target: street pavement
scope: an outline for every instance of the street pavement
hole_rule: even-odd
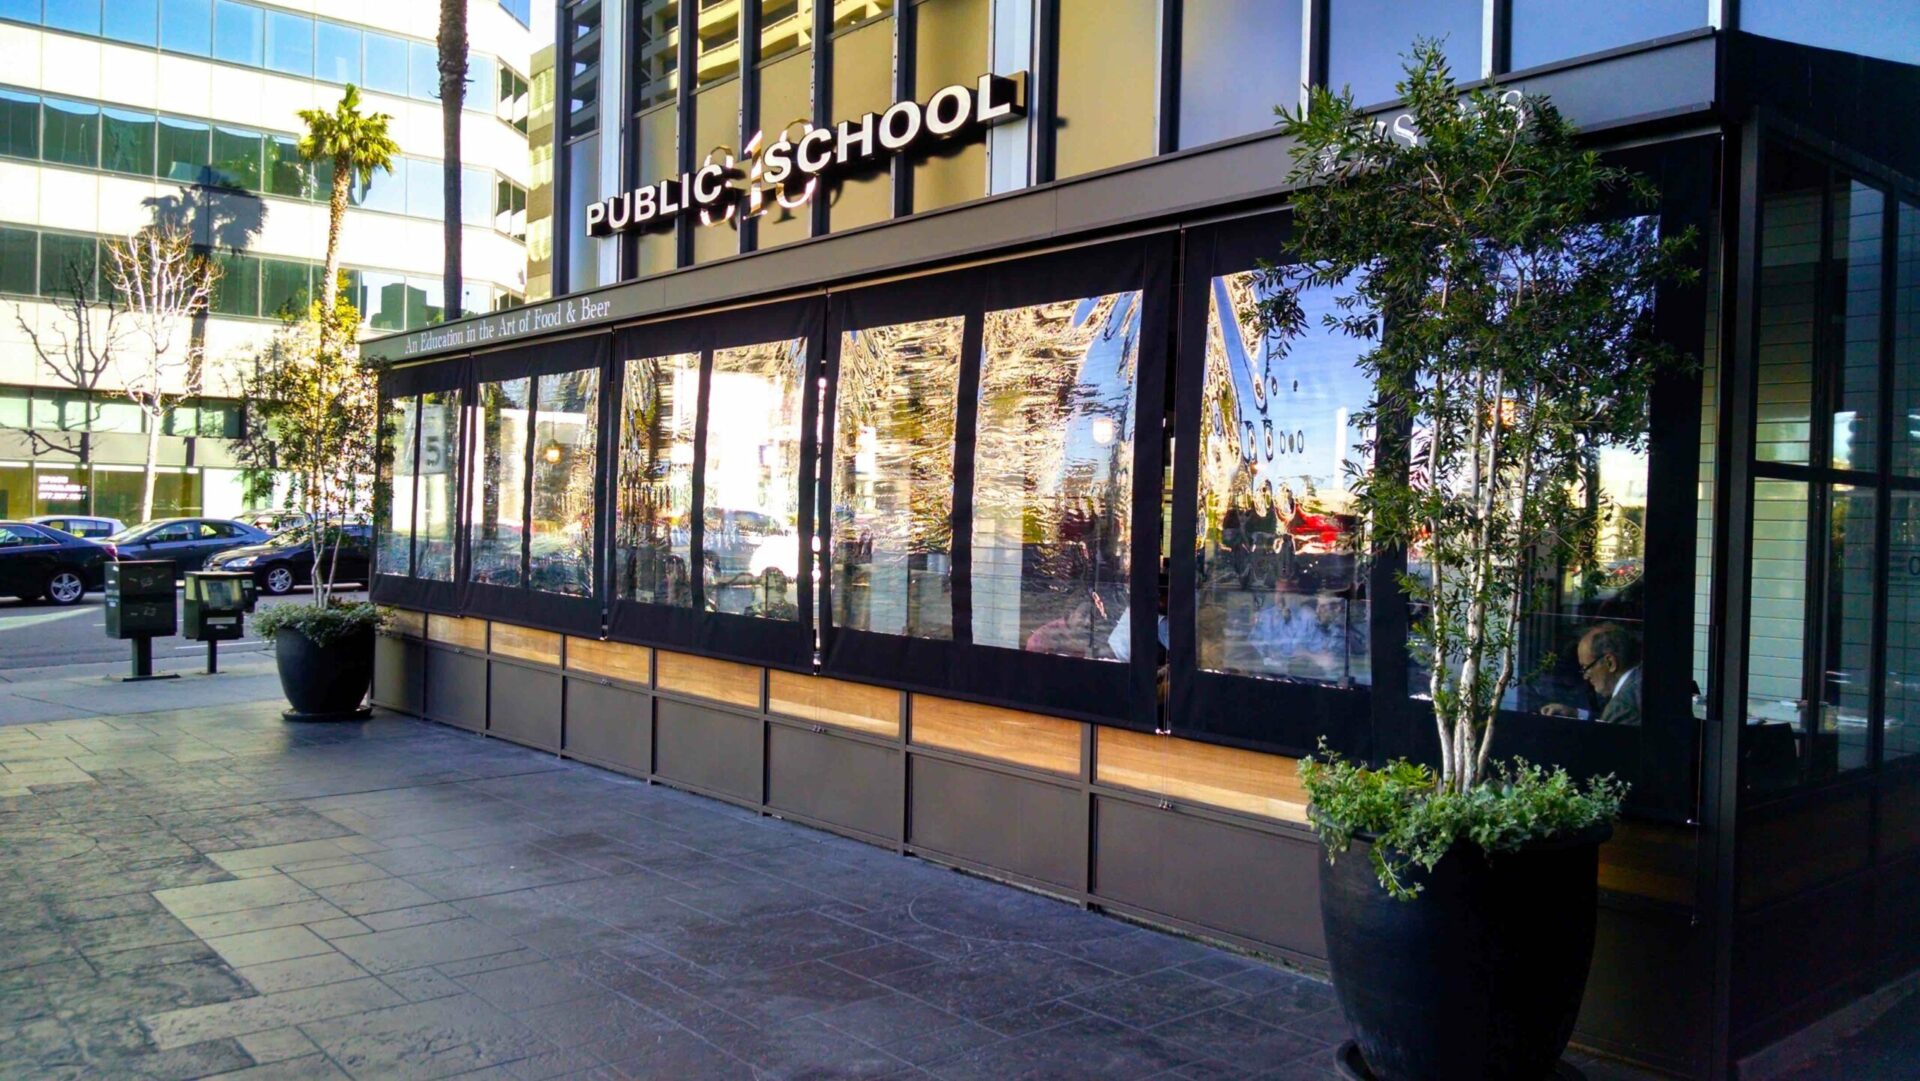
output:
[[[1304,974],[807,828],[463,732],[384,714],[365,722],[319,725],[282,722],[280,700],[258,691],[271,667],[248,673],[134,685],[59,673],[11,685],[71,711],[67,718],[0,726],[0,1027],[0,1077],[41,1078],[735,1078],[1258,1078],[1327,1081],[1344,1024],[1328,985]],[[127,686],[155,696],[179,686],[204,699],[190,708],[140,712],[111,697]],[[1644,1081],[1649,1075],[1575,1056],[1592,1081]],[[1855,1072],[1801,1075],[1864,1078],[1911,1075]]]
[[[9,598],[0,601],[0,683],[16,678],[14,670],[99,662],[118,662],[124,670],[130,659],[130,643],[105,637],[102,594],[89,592],[80,604],[64,609],[41,602],[20,601]],[[179,667],[198,667],[204,665],[205,645],[176,637],[154,640],[156,665]],[[221,644],[221,658],[263,651],[268,645],[252,633],[250,619],[245,639]],[[307,603],[312,598],[304,587],[282,598],[261,598],[261,609],[284,603]],[[364,600],[365,592],[341,592],[343,598]]]

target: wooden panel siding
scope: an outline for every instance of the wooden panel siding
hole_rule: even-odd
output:
[[[572,671],[580,671],[643,685],[650,684],[652,676],[652,652],[649,648],[625,643],[596,640],[570,636],[567,640],[566,655],[566,667]]]
[[[431,640],[483,651],[487,648],[487,623],[484,619],[430,614],[427,621],[427,636]]]
[[[561,634],[496,622],[492,624],[491,651],[496,654],[556,666],[560,665]]]
[[[1600,851],[1599,882],[1603,889],[1684,905],[1693,905],[1695,901],[1697,862],[1695,830],[1684,826],[1624,820],[1616,823],[1614,836]]]
[[[898,738],[900,731],[901,691],[821,677],[814,677],[782,671],[772,671],[769,676],[768,707],[771,712],[818,723],[851,729],[889,738]]]
[[[1295,758],[1119,729],[1098,729],[1095,780],[1102,783],[1265,817],[1300,823],[1306,822],[1307,796],[1299,780]]]
[[[396,608],[386,608],[384,630],[390,634],[416,638],[426,638],[427,615],[422,612]]]
[[[656,653],[656,679],[659,689],[757,709],[761,703],[761,669],[755,666],[662,650]]]
[[[912,698],[912,742],[1073,776],[1081,770],[1081,723],[1029,713],[916,694]]]

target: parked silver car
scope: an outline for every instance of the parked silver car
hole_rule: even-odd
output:
[[[124,531],[126,527],[124,523],[114,518],[86,515],[45,515],[25,519],[29,523],[47,526],[77,537],[96,540],[105,538]]]

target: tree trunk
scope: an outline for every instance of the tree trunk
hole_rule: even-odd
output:
[[[443,303],[444,319],[449,322],[462,316],[462,215],[461,122],[462,104],[466,88],[467,50],[466,0],[440,0],[441,18],[438,37],[441,104],[443,124],[443,177],[444,185],[443,230],[444,242]]]
[[[153,508],[159,440],[162,414],[150,413],[147,436],[140,521],[144,522],[153,520]]]
[[[338,292],[339,260],[339,244],[353,175],[352,170],[343,159],[336,157],[329,203],[329,218],[324,273],[321,291],[321,311],[320,328],[322,349],[327,348]]]

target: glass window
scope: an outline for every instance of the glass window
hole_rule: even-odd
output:
[[[211,51],[212,21],[210,0],[160,0],[160,47],[165,50],[206,57]]]
[[[1294,0],[1216,0],[1204,5],[1187,5],[1181,15],[1178,141],[1182,149],[1271,128],[1277,122],[1276,105],[1297,111],[1302,94],[1301,51],[1302,5]]]
[[[262,261],[262,314],[284,318],[301,318],[308,313],[311,297],[311,269],[307,264],[282,260],[267,259]]]
[[[62,30],[79,34],[99,35],[101,27],[101,0],[44,0],[43,24],[51,29]]]
[[[30,410],[31,394],[26,388],[0,388],[0,426],[15,429],[26,429],[30,427]],[[0,228],[0,250],[5,250],[4,246],[13,230]],[[0,516],[7,516],[5,511],[0,511]]]
[[[41,0],[0,0],[0,18],[38,24],[41,17]]]
[[[408,43],[400,39],[366,30],[364,34],[365,64],[365,81],[368,89],[403,97],[408,94]]]
[[[30,229],[0,226],[0,293],[29,294],[36,292],[38,235]]]
[[[410,159],[407,166],[406,189],[406,212],[410,215],[438,220],[442,217],[445,205],[445,172],[440,162],[420,159]]]
[[[1890,564],[1888,578],[1888,608],[1883,756],[1888,759],[1920,754],[1920,493],[1895,490],[1890,495]]]
[[[643,180],[668,177],[678,174],[678,109],[667,104],[640,116],[637,126],[641,140],[639,166]],[[673,269],[677,262],[677,237],[684,219],[676,215],[673,224],[637,234],[637,264],[639,274],[650,274]]]
[[[44,101],[43,159],[48,162],[90,168],[98,166],[100,117],[98,106],[49,98]]]
[[[1870,744],[1870,698],[1874,675],[1872,659],[1876,497],[1871,489],[1835,484],[1830,489],[1827,510],[1828,546],[1824,588],[1824,650],[1821,703],[1817,730],[1813,733],[1809,766],[1817,776],[1866,766]]]
[[[94,237],[45,233],[41,235],[39,294],[50,297],[69,297],[74,295],[76,288],[88,296],[97,296],[95,284],[98,261],[97,243]]]
[[[1161,4],[1154,0],[1059,0],[1058,91],[1056,130],[1056,177],[1068,177],[1147,157],[1156,152],[1157,78],[1159,52],[1157,26]]]
[[[411,575],[415,508],[415,445],[419,415],[419,398],[409,397],[390,401],[385,411],[384,425],[389,455],[382,467],[384,513],[378,515],[379,541],[375,554],[377,573],[402,577]]]
[[[1403,0],[1329,0],[1328,55],[1329,84],[1336,92],[1349,87],[1357,104],[1367,106],[1399,98],[1396,86],[1405,76],[1404,68],[1414,40],[1421,37],[1439,39],[1450,66],[1461,82],[1479,78],[1482,69],[1481,48],[1482,0],[1426,0],[1412,5]]]
[[[976,644],[1087,658],[1127,659],[1132,464],[1141,295],[1136,291],[985,312],[975,454],[971,570],[973,640]]]
[[[954,317],[844,332],[841,342],[836,402],[833,513],[833,598],[835,624],[852,629],[944,639],[952,638],[952,565],[955,416],[964,319]]]
[[[297,140],[294,136],[271,135],[266,138],[264,149],[265,162],[264,177],[267,193],[296,198],[305,198],[314,194],[315,190],[310,183],[308,165],[298,152]]]
[[[702,489],[704,500],[701,564],[707,606],[715,611],[782,620],[798,620],[797,585],[802,548],[798,520],[800,416],[807,344],[805,338],[714,350],[709,400],[725,407],[710,411],[707,421]]]
[[[462,207],[461,217],[464,224],[483,227],[491,226],[493,219],[493,176],[488,170],[463,166],[461,195]]]
[[[164,178],[187,183],[201,182],[210,162],[210,128],[205,124],[168,117],[161,117],[158,126],[158,172]]]
[[[132,401],[113,397],[98,398],[91,403],[92,418],[89,427],[93,432],[138,433],[144,432],[146,415],[143,409]]]
[[[406,209],[409,171],[413,160],[396,156],[391,162],[391,171],[373,170],[370,181],[362,185],[356,177],[352,197],[353,205],[364,209],[403,214]]]
[[[1371,381],[1356,363],[1365,343],[1321,325],[1321,316],[1337,312],[1331,287],[1308,288],[1300,294],[1306,329],[1298,339],[1280,339],[1263,332],[1259,305],[1276,291],[1273,278],[1251,271],[1213,278],[1209,294],[1196,545],[1196,617],[1199,668],[1235,674],[1337,684],[1371,683],[1368,600],[1349,470],[1364,467],[1366,434],[1350,418],[1372,404]]]
[[[213,54],[216,59],[256,67],[261,66],[263,54],[263,12],[258,8],[228,0],[216,0],[214,12]]]
[[[0,155],[33,159],[39,157],[40,113],[39,98],[34,95],[0,89]]]
[[[924,0],[915,7],[915,98],[922,102],[947,85],[973,85],[980,75],[991,68],[987,49],[991,0]],[[918,212],[983,197],[986,193],[987,146],[983,139],[963,139],[942,145],[914,161],[913,209]]]
[[[488,94],[497,85],[496,64],[491,57],[470,51],[467,60],[467,71],[463,87],[462,104],[464,108],[485,111],[494,105]]]
[[[783,134],[795,142],[811,127],[812,93],[812,49],[804,49],[760,68],[760,102],[756,127],[762,134],[762,147],[778,141]],[[769,196],[756,220],[756,244],[764,249],[807,237],[810,233],[810,200],[806,191],[797,190]]]
[[[598,200],[600,191],[598,149],[599,136],[595,135],[578,141],[567,147],[569,174],[567,187],[568,221],[574,224],[572,228],[573,241],[567,245],[567,287],[570,292],[603,285],[600,256],[604,240],[587,236],[584,229],[585,207]]]
[[[600,89],[601,6],[598,0],[589,0],[575,5],[566,20],[566,39],[563,43],[569,59],[565,82],[566,107],[565,133],[569,138],[598,130],[598,108]],[[736,13],[732,18],[737,27]]]
[[[406,314],[408,330],[441,322],[444,318],[444,280],[438,277],[431,278],[409,277],[406,281]]]
[[[315,25],[315,78],[340,84],[361,82],[361,64],[362,32],[358,29],[320,19]]]
[[[833,94],[831,114],[838,121],[854,121],[867,112],[882,113],[893,103],[893,26],[890,18],[872,20],[835,37],[832,43]],[[837,231],[888,219],[892,211],[892,182],[884,166],[857,172],[839,172],[827,187],[830,204],[830,227]]]
[[[1790,735],[1799,733],[1803,718],[1804,645],[1806,630],[1809,485],[1802,482],[1761,479],[1754,484],[1754,534],[1750,590],[1751,604],[1748,656],[1748,724],[1781,724],[1789,726]],[[1797,755],[1789,754],[1789,765]]]
[[[476,458],[468,500],[471,510],[469,530],[470,580],[487,584],[515,587],[522,585],[522,563],[524,531],[530,383],[527,377],[480,384],[473,419],[477,435]]]
[[[408,43],[410,93],[415,99],[439,101],[440,78],[437,49],[431,45],[417,41]]]
[[[151,47],[155,45],[158,37],[158,5],[156,0],[110,0],[105,6],[104,35],[111,39]]]
[[[255,318],[261,314],[260,299],[260,260],[251,256],[228,253],[214,256],[214,260],[220,271],[220,276],[215,288],[213,307],[217,313]]]
[[[1696,0],[1620,0],[1602,5],[1569,4],[1556,0],[1512,0],[1510,23],[1510,69],[1519,70],[1661,37],[1706,25],[1707,8]]]
[[[314,62],[315,49],[314,20],[303,16],[271,10],[267,13],[265,29],[265,52],[266,66],[273,70],[309,78],[315,75]]]
[[[457,521],[455,510],[458,470],[458,426],[460,393],[457,389],[423,393],[421,400],[415,528],[414,576],[439,581],[453,581]]]
[[[1898,209],[1895,261],[1895,290],[1893,298],[1893,384],[1892,467],[1895,475],[1920,476],[1920,206],[1902,202]]]
[[[1878,469],[1877,448],[1882,278],[1885,198],[1879,191],[1856,182],[1842,180],[1832,185],[1833,211],[1829,281],[1840,338],[1830,395],[1832,405],[1830,458],[1833,468],[1868,470]]]
[[[262,146],[263,138],[259,133],[221,126],[214,129],[212,137],[213,160],[218,183],[227,187],[251,191],[261,190]]]
[[[619,480],[615,497],[614,552],[617,595],[623,599],[688,608],[693,604],[689,572],[695,425],[701,358],[699,352],[625,360],[619,428]]]
[[[405,328],[406,286],[402,276],[376,271],[363,271],[360,276],[358,309],[369,326],[377,330],[400,330]]]
[[[103,112],[101,167],[106,170],[144,176],[155,175],[156,147],[156,119],[153,114],[106,108]]]
[[[763,62],[770,61],[792,52],[812,47],[814,7],[812,0],[759,0],[760,20],[760,37],[758,59]],[[869,6],[861,4],[841,6]]]
[[[525,27],[530,25],[531,9],[531,0],[500,0],[500,7]]]
[[[595,477],[597,454],[599,369],[541,375],[537,389],[528,586],[541,591],[581,597],[594,595]]]
[[[1739,30],[1817,47],[1876,57],[1907,64],[1920,64],[1920,6],[1892,0],[1872,3],[1836,4],[1807,4],[1797,0],[1742,0],[1739,6]]]
[[[1819,288],[1822,204],[1826,180],[1825,169],[1806,159],[1771,146],[1763,183],[1765,225],[1761,245],[1756,456],[1765,461],[1807,464],[1810,460],[1816,327],[1814,314]]]

